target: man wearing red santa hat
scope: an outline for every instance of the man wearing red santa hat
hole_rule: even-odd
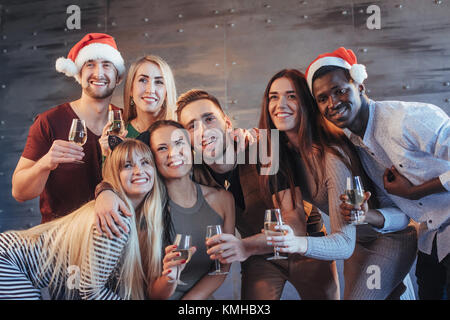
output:
[[[341,47],[333,52],[320,55],[311,63],[306,72],[307,82],[322,115],[336,126],[342,129],[349,139],[355,146],[366,172],[376,185],[407,215],[420,224],[418,244],[419,253],[416,268],[416,274],[419,287],[419,298],[424,299],[450,298],[450,116],[434,105],[424,103],[395,101],[373,101],[366,96],[363,82],[367,77],[365,67],[358,63],[353,51]],[[402,217],[395,218],[385,215],[377,227],[394,227]],[[343,203],[341,212],[348,220],[349,207]]]
[[[98,142],[104,128],[108,121],[108,110],[114,89],[121,81],[125,71],[124,61],[113,38],[107,34],[91,33],[85,36],[70,50],[67,59],[62,57],[56,60],[56,70],[76,79],[82,88],[81,97],[77,100],[61,104],[38,115],[30,129],[24,150],[12,177],[12,193],[14,198],[19,201],[25,201],[40,196],[40,206],[43,223],[71,212],[90,200],[94,199],[94,191],[96,186],[101,180],[101,151]],[[82,147],[72,142],[67,141],[73,118],[84,120],[87,128],[87,141]],[[117,109],[112,104],[110,108]]]

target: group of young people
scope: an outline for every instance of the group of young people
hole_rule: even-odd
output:
[[[373,101],[366,96],[363,82],[368,75],[351,50],[343,48],[318,56],[304,73],[294,69],[281,70],[269,80],[263,95],[258,129],[246,130],[234,128],[216,97],[203,90],[192,89],[177,97],[174,77],[168,64],[158,56],[144,56],[131,65],[125,80],[123,110],[126,131],[120,138],[109,135],[108,110],[120,109],[111,104],[112,93],[126,75],[124,63],[113,37],[98,33],[87,35],[71,49],[67,58],[58,58],[55,69],[77,80],[82,86],[81,98],[41,113],[31,127],[24,151],[13,174],[12,193],[18,202],[40,197],[42,224],[27,230],[0,233],[0,299],[42,299],[42,288],[48,288],[51,299],[208,299],[225,279],[226,275],[209,275],[217,258],[226,272],[234,261],[241,261],[241,299],[280,299],[286,280],[293,284],[302,299],[399,299],[405,290],[404,282],[417,256],[416,273],[420,299],[442,299],[450,296],[450,193],[450,122],[447,114],[435,105],[394,101]],[[350,221],[351,206],[345,201],[346,177],[360,176],[367,192],[362,206],[367,224],[354,226]],[[278,152],[269,163],[239,162],[240,157],[249,158],[253,146],[261,143],[263,128],[267,136],[262,143],[271,151],[276,143]],[[280,208],[284,222],[279,235],[271,236],[264,233],[264,211],[269,208]],[[82,148],[66,139],[73,118],[86,120],[87,141]],[[177,234],[192,235],[190,259],[180,259],[174,240]],[[341,297],[335,260],[344,260],[344,293]],[[207,225],[221,225],[223,233],[205,240]],[[287,259],[267,260],[275,248]],[[373,267],[381,273],[376,285],[370,284]],[[279,170],[269,175],[262,173],[265,166],[276,166]],[[329,215],[331,230],[324,228],[322,213]],[[177,271],[186,285],[176,285]],[[274,129],[279,135],[279,141],[270,138]],[[193,160],[202,155],[201,164]],[[72,284],[73,269],[77,278]]]

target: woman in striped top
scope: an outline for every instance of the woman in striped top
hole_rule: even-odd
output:
[[[122,299],[167,298],[173,290],[174,285],[168,282],[169,278],[162,275],[163,234],[162,199],[165,191],[164,186],[157,176],[150,148],[140,141],[127,139],[116,147],[107,159],[103,168],[103,178],[113,186],[119,196],[127,205],[129,210],[133,213],[131,217],[123,217],[129,231],[121,230],[121,236],[109,239],[98,232],[95,227],[94,201],[90,202],[69,215],[24,231],[11,231],[0,234],[0,299],[41,299],[40,289],[48,286],[50,295],[54,299]]]

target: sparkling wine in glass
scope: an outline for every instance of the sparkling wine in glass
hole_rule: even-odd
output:
[[[280,209],[267,209],[265,212],[264,226],[266,237],[279,236],[283,235],[283,231],[275,229],[275,226],[282,226],[283,222]],[[287,257],[279,255],[278,248],[274,246],[274,255],[266,259],[268,260],[272,260],[287,259]]]
[[[355,176],[351,177],[347,177],[347,182],[345,194],[346,194],[348,198],[347,202],[355,207],[359,207],[363,204],[364,200],[364,189],[361,180],[359,176]],[[351,211],[351,222],[353,225],[368,224],[365,222],[365,211],[355,209]]]
[[[212,237],[217,234],[222,234],[222,232],[221,225],[209,225],[208,227],[207,225],[206,237],[206,241],[207,241]],[[207,274],[212,275],[224,275],[228,274],[228,272],[221,270],[221,266],[220,262],[217,258],[215,261],[216,270]],[[208,251],[212,246],[207,246]]]
[[[122,118],[122,115],[121,110],[109,110],[108,117],[110,123],[111,121],[111,125],[108,131],[108,135],[115,135],[122,136],[125,130],[125,124]]]
[[[87,131],[85,123],[85,121],[80,119],[73,119],[69,133],[68,140],[75,143],[80,146],[82,146],[86,143],[87,139]],[[82,164],[84,162],[80,160],[74,160],[74,162]]]
[[[175,252],[180,254],[179,256],[175,257],[175,260],[186,260],[186,264],[190,261],[191,255],[191,235],[177,234],[174,243],[177,247],[174,251]],[[177,271],[176,280],[170,280],[168,281],[172,283],[176,281],[177,285],[187,285],[186,283],[180,280],[180,274],[181,274],[180,270],[181,266],[179,264],[177,267]]]

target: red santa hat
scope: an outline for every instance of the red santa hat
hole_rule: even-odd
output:
[[[70,51],[67,58],[61,57],[57,59],[55,64],[56,70],[70,77],[74,77],[80,84],[80,79],[79,72],[86,61],[100,59],[104,59],[111,62],[117,69],[119,77],[125,73],[125,67],[123,58],[118,50],[114,38],[109,35],[101,33],[89,33],[82,38]]]
[[[351,49],[345,49],[343,46],[333,52],[329,53],[325,53],[318,56],[308,67],[305,74],[307,81],[309,87],[312,93],[312,80],[315,73],[317,71],[324,66],[337,66],[349,70],[351,76],[353,80],[357,82],[362,84],[364,80],[368,77],[365,66],[357,63],[357,59],[354,53]]]

